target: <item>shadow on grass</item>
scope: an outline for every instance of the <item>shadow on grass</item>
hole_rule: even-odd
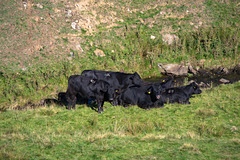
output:
[[[31,102],[29,102],[26,104],[22,106],[19,105],[14,109],[18,110],[33,109],[43,107],[47,105],[53,105],[53,104],[61,106],[66,108],[67,110],[68,108],[68,102],[66,97],[66,93],[64,92],[60,92],[58,93],[58,97],[57,99],[51,98],[41,100],[39,104],[35,104]],[[86,99],[85,99],[77,95],[77,99],[76,104],[81,105],[87,105],[89,107],[93,110],[97,112],[97,105],[95,101],[96,100]]]

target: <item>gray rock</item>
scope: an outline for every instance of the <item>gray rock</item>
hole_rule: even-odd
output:
[[[189,63],[188,62],[188,67],[189,73],[191,73],[195,75],[197,74],[197,70],[193,68],[191,64]]]
[[[227,68],[223,68],[222,71],[224,74],[229,74],[229,70]]]
[[[42,9],[43,7],[44,6],[38,3],[36,6],[38,6],[36,7]]]
[[[229,70],[227,68],[220,66],[213,68],[211,71],[216,74],[229,74]]]
[[[233,70],[233,72],[238,73],[236,74],[240,74],[240,64],[239,64],[235,66]]]
[[[202,82],[201,82],[197,85],[201,88],[211,88],[211,84]]]
[[[76,22],[72,22],[71,25],[72,28],[75,29],[76,29],[76,24],[77,26]]]
[[[188,74],[188,67],[183,65],[175,64],[158,63],[159,71],[163,74],[171,74],[177,76],[187,76]]]
[[[225,84],[231,82],[229,80],[222,78],[218,81]]]
[[[28,2],[24,1],[23,2],[24,9],[27,9],[27,3]]]
[[[66,10],[67,14],[68,17],[72,17],[72,11],[70,10]]]

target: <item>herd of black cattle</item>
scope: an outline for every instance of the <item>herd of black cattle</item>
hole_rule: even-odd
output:
[[[190,104],[189,99],[193,94],[200,94],[201,91],[197,84],[194,82],[188,85],[179,87],[174,87],[174,81],[173,77],[169,77],[158,82],[152,83],[143,81],[138,73],[136,72],[132,74],[120,72],[105,71],[91,70],[85,70],[79,75],[73,75],[69,77],[68,84],[68,88],[66,93],[66,97],[68,102],[68,109],[71,110],[71,108],[75,109],[77,99],[77,95],[83,98],[87,101],[92,100],[96,101],[98,108],[98,113],[103,112],[103,107],[104,101],[111,102],[113,106],[121,105],[125,107],[129,105],[138,105],[140,108],[147,109],[158,107],[163,107],[165,103],[173,103]]]

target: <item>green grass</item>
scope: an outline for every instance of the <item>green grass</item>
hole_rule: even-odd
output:
[[[109,103],[105,103],[104,108],[104,113],[99,114],[88,107],[84,105],[77,105],[76,110],[69,111],[62,107],[55,105],[46,106],[42,108],[19,111],[7,110],[0,114],[0,140],[1,151],[0,156],[3,159],[97,159],[197,159],[238,159],[239,155],[240,139],[239,129],[240,125],[240,120],[239,116],[240,112],[239,104],[240,88],[240,82],[230,85],[222,85],[213,89],[204,91],[190,100],[191,105],[167,104],[162,108],[157,108],[149,110],[143,110],[136,106],[132,106],[127,109],[121,106],[113,107]]]

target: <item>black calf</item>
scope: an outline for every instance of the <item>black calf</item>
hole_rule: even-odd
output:
[[[119,99],[121,103],[124,107],[127,107],[128,104],[133,105],[137,105],[141,108],[147,109],[151,109],[150,108],[154,103],[156,101],[160,98],[159,89],[154,88],[153,86],[149,86],[148,88],[139,86],[130,86],[132,87],[128,87],[120,96]]]
[[[201,90],[198,85],[194,82],[193,82],[188,85],[180,87],[181,88],[182,88],[187,95],[188,96],[190,97],[194,94],[201,94],[202,91]]]
[[[164,102],[162,103],[167,103],[167,102],[171,103],[175,103],[190,104],[189,99],[193,94],[200,94],[201,92],[201,91],[198,86],[194,81],[193,83],[189,84],[190,85],[180,87],[176,87],[164,89],[161,92],[161,96],[160,101]]]
[[[160,92],[161,92],[162,89],[164,89],[172,87],[174,85],[175,81],[172,76],[167,77],[169,78],[163,79],[159,82],[152,83],[150,82],[144,82],[141,86],[145,87],[150,86],[152,86]],[[164,105],[162,100],[160,99],[162,98],[159,99],[156,101],[154,103],[151,107],[156,108],[163,107]]]

